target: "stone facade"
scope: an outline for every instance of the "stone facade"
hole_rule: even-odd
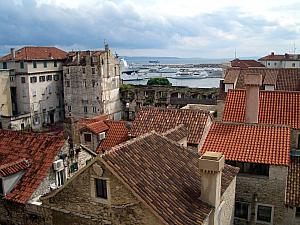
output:
[[[79,118],[91,118],[101,114],[109,115],[111,119],[119,120],[121,117],[121,112],[119,95],[120,75],[119,61],[111,52],[108,48],[104,51],[70,52],[63,71],[64,77],[64,89],[65,111],[65,117],[67,118],[71,116]]]
[[[126,120],[134,120],[136,114],[139,109],[143,106],[169,107],[173,107],[180,108],[189,104],[200,104],[217,105],[218,89],[214,88],[197,88],[175,87],[154,86],[132,85],[123,85],[120,89],[122,108],[123,113],[122,118]]]
[[[231,225],[233,224],[234,214],[235,197],[236,185],[236,178],[234,178],[231,183],[221,197],[221,201],[222,209],[220,213],[220,225]]]
[[[52,222],[48,224],[65,224],[65,221],[69,221],[72,224],[124,224],[142,224],[157,225],[162,224],[150,210],[144,206],[142,202],[129,191],[104,165],[97,161],[95,164],[80,172],[81,174],[74,179],[71,178],[67,186],[53,196],[50,196],[43,198],[43,207],[50,208],[51,206],[51,212],[50,217]],[[108,180],[108,198],[107,200],[96,198],[94,193],[95,189],[94,178],[103,178]],[[103,170],[103,174],[99,173],[97,167],[100,166]]]
[[[7,62],[7,68],[11,70],[10,81],[9,79],[10,94],[8,103],[12,106],[10,112],[6,115],[2,115],[4,124],[2,125],[6,129],[18,130],[25,129],[30,127],[35,130],[41,129],[42,125],[53,124],[63,120],[63,115],[62,76],[62,60],[40,60],[35,62],[35,66],[33,66],[33,61],[21,61],[24,68],[20,68],[20,62],[10,61]],[[3,66],[3,63],[0,63],[0,70]]]
[[[250,203],[249,221],[239,219],[235,218],[235,224],[241,225],[252,224],[262,224],[256,222],[256,209],[258,204],[264,204],[268,205],[273,206],[273,223],[270,224],[279,225],[291,225],[294,223],[287,223],[288,218],[294,217],[293,210],[290,210],[285,204],[286,183],[287,183],[288,168],[284,166],[276,166],[270,165],[269,172],[269,176],[254,176],[242,174],[238,174],[237,178],[236,193],[236,201]]]

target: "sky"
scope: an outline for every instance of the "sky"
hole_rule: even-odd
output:
[[[237,57],[263,56],[269,54],[273,51],[279,54],[300,52],[300,0],[182,0],[0,0],[0,55],[8,53],[11,47],[19,48],[25,45],[42,46],[54,46],[67,50],[100,49],[104,47],[104,39],[114,51],[120,55],[135,56],[166,56],[212,58],[233,58],[236,52]]]

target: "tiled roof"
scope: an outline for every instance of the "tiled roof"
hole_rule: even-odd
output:
[[[281,55],[272,53],[271,55],[268,55],[257,60],[262,61],[300,61],[300,54],[287,54]]]
[[[291,156],[290,164],[288,172],[287,186],[286,197],[286,204],[293,207],[300,207],[300,157],[295,157]]]
[[[107,132],[106,133],[105,139],[101,141],[96,151],[96,153],[101,153],[109,149],[110,148],[115,146],[128,140],[129,136],[128,137],[129,132],[124,121],[117,121],[107,120],[105,122],[109,128]]]
[[[267,125],[257,124],[233,123],[219,123],[217,122],[212,125],[203,145],[199,152],[202,154],[207,151],[222,152],[225,156],[226,160],[244,162],[258,163],[276,165],[284,165],[288,166],[289,162],[291,129],[286,126]]]
[[[30,166],[29,162],[25,159],[21,159],[14,162],[8,163],[0,166],[0,176],[5,177],[14,174],[18,172],[26,169]]]
[[[140,109],[133,123],[132,122],[131,135],[134,137],[144,134],[153,130],[159,133],[163,133],[173,128],[178,125],[183,124],[186,126],[189,132],[188,139],[187,138],[188,143],[199,144],[207,121],[209,117],[209,113],[200,110],[178,109],[155,108],[153,107],[145,107]]]
[[[300,92],[274,91],[260,91],[259,96],[259,115],[258,122],[264,124],[275,124],[288,125],[296,129],[300,129]],[[223,121],[234,122],[245,122],[245,96],[246,94],[245,90],[230,90],[227,95],[223,115]]]
[[[182,124],[178,126],[177,126],[174,128],[169,130],[162,134],[164,136],[173,141],[177,142],[188,136],[188,129]]]
[[[250,68],[246,69],[234,68],[230,68],[225,71],[224,84],[230,84],[236,82],[236,89],[245,89],[244,76],[247,74],[261,74],[263,79],[263,85],[274,85],[276,90],[299,91],[300,91],[300,69],[286,69],[288,68],[280,69],[258,68]]]
[[[95,121],[97,122],[89,123],[87,124],[80,129],[81,130],[88,130],[94,133],[94,134],[98,134],[105,131],[109,129],[108,125],[104,122],[106,121]]]
[[[43,180],[51,167],[54,159],[63,145],[64,141],[62,136],[41,134],[28,133],[11,131],[0,130],[0,165],[11,164],[22,161],[22,160],[26,159],[30,165],[29,167],[25,169],[25,172],[12,191],[5,196],[5,199],[21,203],[26,203]]]
[[[113,148],[105,154],[101,156],[105,164],[135,193],[141,198],[164,223],[168,224],[185,225],[202,224],[213,209],[199,199],[200,193],[200,177],[198,167],[198,155],[170,141],[166,138],[152,132],[152,133],[144,135]],[[237,171],[236,168],[226,166],[223,172],[222,181],[222,185],[228,185],[236,175]]]
[[[231,61],[231,66],[233,67],[246,68],[255,67],[253,68],[258,67],[266,67],[263,64],[255,60],[245,60],[235,59]]]
[[[27,46],[29,47],[24,47],[16,51],[16,56],[15,60],[18,61],[22,61],[22,60],[26,61],[35,60],[61,60],[66,58],[67,53],[64,51],[55,47],[41,47]],[[0,58],[0,61],[7,61],[12,60],[12,56],[13,55],[9,54]]]

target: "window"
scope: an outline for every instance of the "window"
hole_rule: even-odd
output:
[[[25,77],[21,77],[21,83],[26,83]]]
[[[107,199],[107,181],[102,179],[95,179],[96,189],[96,197],[101,198]]]
[[[270,62],[268,64],[270,67]]]
[[[83,80],[83,87],[86,87],[86,80]]]
[[[44,82],[45,80],[45,76],[40,76],[39,78],[39,82]]]
[[[299,217],[300,217],[300,207],[296,207],[296,215],[294,216]]]
[[[2,65],[3,63],[3,69],[7,69],[7,62],[3,62]]]
[[[40,122],[40,118],[38,117],[34,117],[34,122],[33,120],[34,124],[34,125],[38,125]]]
[[[10,81],[13,82],[14,80],[14,76],[10,76]]]
[[[1,177],[0,179],[0,195],[4,195],[3,185],[3,181]]]
[[[33,68],[37,68],[37,63],[38,62],[34,61],[31,63],[33,64]]]
[[[89,133],[84,133],[84,141],[87,142],[91,142],[91,134]]]
[[[72,107],[70,106],[68,106],[68,111],[71,112]]]
[[[82,71],[82,73],[85,74],[85,68],[83,66]]]
[[[77,171],[78,171],[78,162],[74,162],[76,163],[72,163],[70,167],[70,172],[73,173]]]
[[[95,68],[93,66],[92,70],[92,74],[95,74]]]
[[[225,161],[229,164],[240,168],[240,169],[239,173],[244,174],[256,175],[265,176],[269,176],[269,165],[265,164],[253,163],[246,163],[234,161]]]
[[[68,79],[66,82],[66,87],[70,87],[70,81]]]
[[[84,113],[87,113],[88,111],[87,106],[84,106]]]
[[[295,63],[292,63],[292,67],[295,67]]]
[[[96,113],[97,112],[97,108],[93,106],[93,113]]]
[[[92,80],[92,87],[95,87],[96,82],[94,81],[96,80]]]
[[[54,67],[57,67],[57,61],[54,61]]]
[[[234,216],[237,218],[248,220],[249,220],[250,204],[248,203],[236,201],[235,204],[235,211]]]
[[[274,65],[275,66],[278,64],[275,62]]]
[[[56,172],[56,185],[59,187],[63,185],[65,180],[65,175],[64,168],[63,170]]]
[[[24,69],[24,61],[20,61],[20,68],[23,69]]]
[[[60,80],[59,79],[59,75],[54,75],[53,79],[56,81]]]
[[[47,61],[45,61],[43,62],[44,68],[47,68]]]
[[[273,207],[269,205],[258,204],[257,206],[256,221],[260,222],[271,223],[273,222]]]
[[[47,75],[47,81],[51,81],[52,79],[52,75]]]
[[[37,77],[30,77],[30,83],[36,83],[37,81]]]

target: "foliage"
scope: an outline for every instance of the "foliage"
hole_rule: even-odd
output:
[[[120,91],[125,91],[129,90],[133,88],[133,85],[129,84],[124,84],[120,85]]]
[[[172,86],[172,85],[167,78],[150,78],[147,83],[147,85],[154,85],[152,86],[156,85],[167,86]]]

